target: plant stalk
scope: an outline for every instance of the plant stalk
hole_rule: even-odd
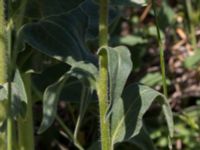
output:
[[[8,0],[7,3],[5,10],[7,11],[7,14],[4,15],[5,19],[7,19],[6,29],[7,41],[7,55],[9,62],[7,62],[8,70],[7,75],[8,73],[8,79],[7,77],[8,83],[8,96],[7,109],[8,113],[7,118],[7,150],[13,150],[14,142],[14,123],[12,115],[12,75],[13,71],[12,64],[13,66],[12,53],[12,30],[13,28],[12,19],[10,15],[11,11],[11,0]]]
[[[99,71],[99,77],[97,85],[97,92],[99,101],[100,121],[100,125],[101,145],[101,149],[104,150],[109,150],[113,149],[111,147],[110,128],[110,125],[108,120],[106,120],[106,114],[108,106],[108,79],[107,60],[107,56],[103,54],[100,54],[99,59],[100,68]],[[109,0],[100,0],[100,9],[99,13],[100,17],[99,26],[99,46],[102,47],[107,47],[108,45],[108,26],[109,4]]]
[[[166,97],[168,97],[167,85],[166,78],[165,66],[164,53],[164,44],[161,38],[161,35],[158,21],[158,17],[156,5],[156,1],[155,3],[156,0],[152,0],[152,4],[155,17],[156,26],[157,34],[157,38],[159,47],[160,51],[159,49],[160,55],[160,63],[161,67],[162,79],[163,88],[163,92]]]
[[[5,148],[8,150],[12,150],[13,140],[13,136],[12,132],[13,126],[11,114],[10,110],[11,98],[12,93],[11,91],[10,72],[8,64],[7,59],[10,60],[10,56],[9,54],[11,50],[11,37],[8,30],[10,30],[7,28],[8,24],[8,17],[7,19],[8,14],[5,13],[8,8],[8,5],[6,8],[5,3],[5,1],[4,0],[0,0],[0,26],[1,24],[0,31],[0,84],[8,83],[8,99],[6,103],[7,104],[1,103],[0,106],[3,110],[0,112],[4,114],[1,114],[4,119],[6,119],[7,116],[7,126],[6,137],[3,137],[4,139],[7,143],[5,147],[3,146],[5,150]]]
[[[79,115],[77,120],[76,125],[74,132],[74,139],[77,140],[78,140],[78,134],[81,124],[82,121],[85,115],[86,110],[88,105],[88,97],[89,89],[85,86],[83,84],[83,87],[81,95],[81,101]]]
[[[73,134],[70,129],[69,129],[58,115],[56,115],[56,119],[65,132],[69,138],[79,150],[84,150],[84,149],[81,145],[77,139],[75,139]]]
[[[5,7],[4,9],[4,1],[2,0],[0,0],[0,84],[3,84],[7,82],[7,61],[6,63],[7,57],[6,59],[7,55],[6,53],[7,49],[7,44],[6,27],[6,23],[4,11]]]
[[[192,47],[195,51],[197,48],[197,41],[196,37],[195,28],[194,20],[193,20],[194,18],[193,17],[196,12],[194,10],[193,12],[192,4],[191,0],[185,0],[185,4],[188,21],[189,29],[190,35],[189,33],[191,40]]]
[[[19,117],[17,121],[18,123],[18,136],[19,150],[34,150],[34,136],[33,121],[32,104],[31,87],[31,75],[29,74],[25,74],[24,76],[23,74],[23,79],[25,86],[26,91],[28,100],[27,105],[27,112],[25,118],[23,118]]]

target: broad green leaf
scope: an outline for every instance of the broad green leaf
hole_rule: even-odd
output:
[[[63,63],[58,63],[60,64],[52,64],[48,67],[43,70],[40,74],[34,74],[32,75],[33,81],[33,86],[38,90],[43,93],[46,88],[51,84],[52,84],[56,81],[65,73],[70,70],[70,68],[67,64]]]
[[[43,17],[46,16],[56,15],[67,12],[75,8],[83,2],[85,0],[66,0],[68,1],[64,0],[37,0],[38,5],[39,3],[40,11],[42,11],[42,15]]]
[[[111,0],[111,3],[115,5],[132,5],[143,6],[147,5],[147,0]]]
[[[99,6],[91,0],[86,0],[74,9],[67,13],[63,13],[59,15],[55,15],[42,19],[38,22],[25,25],[22,29],[20,35],[23,37],[24,41],[36,49],[43,53],[60,61],[70,64],[70,65],[76,61],[92,62],[93,64],[97,64],[97,59],[89,50],[86,45],[87,40],[97,36],[98,32],[98,10]],[[113,9],[110,14],[112,15]],[[112,18],[113,15],[109,18]]]
[[[93,89],[97,88],[96,87],[96,83],[95,82],[98,74],[98,70],[97,70],[96,66],[95,66],[92,64],[81,62],[77,62],[72,65],[71,71],[69,71],[70,76],[75,77],[81,81],[87,86]]]
[[[79,61],[83,60],[88,61],[94,61],[95,58],[89,51],[85,46],[84,42],[85,30],[87,27],[87,22],[88,18],[87,17],[84,13],[80,11],[80,9],[81,8],[73,10],[70,14],[63,14],[59,16],[55,16],[49,17],[37,23],[31,24],[26,25],[22,30],[23,37],[25,41],[26,42],[36,49],[47,55],[64,62],[71,64],[75,61],[73,60]]]
[[[154,147],[153,141],[152,141],[148,132],[144,127],[142,127],[140,133],[128,141],[129,142],[133,143],[135,145],[142,150],[156,150],[155,145]]]
[[[153,142],[152,141],[149,134],[145,128],[143,127],[138,135],[128,141],[125,141],[121,143],[117,143],[115,146],[115,149],[118,150],[122,150],[120,149],[127,150],[133,150],[131,149],[138,150],[156,150],[156,149]]]
[[[75,8],[83,2],[84,0],[51,0],[28,0],[28,3],[26,11],[26,17],[33,18],[38,18],[39,20],[40,16],[42,18],[54,15],[58,15],[69,11]]]
[[[114,144],[118,142],[127,141],[135,136],[140,132],[142,125],[142,119],[144,115],[154,101],[158,101],[161,105],[165,116],[167,121],[168,128],[170,133],[170,136],[173,136],[173,131],[174,127],[173,123],[172,114],[170,107],[167,100],[163,95],[156,91],[146,86],[142,85],[134,84],[132,84],[126,88],[125,89],[122,95],[122,98],[120,98],[114,103],[112,107],[111,124],[111,131],[112,143]]]
[[[113,48],[109,47],[105,48],[101,48],[99,52],[100,56],[103,53],[105,53],[107,57],[108,61],[108,65],[109,79],[109,98],[111,102],[111,105],[115,103],[116,100],[120,98],[125,84],[130,73],[132,69],[132,62],[130,56],[130,54],[129,49],[123,46],[118,46],[120,47]]]
[[[86,0],[85,2],[80,5],[81,10],[88,16],[88,26],[86,36],[86,41],[88,40],[92,40],[96,38],[98,38],[99,26],[99,7],[98,3],[96,3],[92,0]],[[109,14],[108,18],[109,22],[109,25],[111,25],[116,21],[114,20],[120,19],[117,17],[121,15],[114,9],[114,8],[110,6],[109,9]]]
[[[51,126],[55,118],[57,111],[57,104],[59,100],[59,97],[63,88],[64,87],[66,82],[69,78],[71,76],[75,77],[81,81],[85,84],[85,86],[91,87],[92,91],[95,88],[94,85],[96,79],[97,69],[93,64],[87,64],[83,62],[76,62],[78,63],[74,63],[70,71],[66,72],[58,81],[51,85],[47,87],[44,93],[43,100],[43,117],[42,122],[40,128],[38,132],[41,133],[43,132]]]

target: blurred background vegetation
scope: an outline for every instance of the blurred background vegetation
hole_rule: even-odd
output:
[[[161,0],[157,2],[160,7],[158,15],[160,28],[162,32],[162,38],[165,44],[165,58],[169,100],[174,113],[175,129],[175,136],[173,140],[174,150],[196,150],[200,149],[200,131],[199,127],[200,123],[200,66],[199,68],[200,61],[200,0]],[[136,82],[140,82],[148,85],[158,90],[161,90],[162,78],[160,73],[159,54],[156,35],[157,36],[153,12],[150,5],[144,8],[133,8],[129,7],[121,8],[124,17],[121,19],[116,31],[111,35],[111,44],[116,45],[123,44],[129,47],[132,53],[132,56],[134,67],[131,79]],[[151,136],[158,150],[163,150],[168,149],[167,146],[168,140],[166,137],[167,130],[164,126],[162,118],[157,117],[157,108],[156,105],[146,114],[147,129],[151,132]]]

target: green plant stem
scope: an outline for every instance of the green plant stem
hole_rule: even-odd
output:
[[[14,140],[14,124],[12,116],[12,71],[13,73],[12,66],[13,62],[12,61],[12,54],[11,56],[12,48],[12,27],[9,23],[7,27],[8,33],[8,57],[10,61],[8,65],[8,101],[7,105],[8,104],[7,108],[8,113],[7,120],[7,150],[13,150]]]
[[[108,12],[109,14],[108,10],[109,0],[101,0],[100,3],[100,8],[99,15],[100,13],[99,28],[99,45],[100,47],[104,46],[108,46]]]
[[[13,147],[13,121],[11,111],[11,103],[12,91],[11,82],[8,82],[8,101],[7,105],[8,109],[6,110],[8,110],[7,123],[7,150],[13,150],[12,145]]]
[[[80,150],[84,150],[84,149],[78,141],[78,140],[75,139],[73,134],[70,129],[69,129],[58,115],[56,115],[56,119],[62,128],[63,128],[70,140],[72,140],[72,141],[76,147]]]
[[[86,88],[83,84],[83,87],[81,97],[81,101],[79,115],[77,120],[76,125],[74,132],[74,139],[76,139],[77,141],[78,135],[78,134],[80,127],[82,121],[85,114],[87,108],[88,102],[87,97],[88,99],[88,91],[87,86]]]
[[[34,137],[33,120],[32,106],[31,89],[31,76],[30,74],[27,74],[23,75],[23,80],[24,82],[27,95],[28,102],[27,103],[27,112],[25,118],[20,118],[17,120],[18,124],[18,134],[19,146],[19,150],[34,150]]]
[[[104,150],[111,150],[111,146],[110,129],[110,125],[108,120],[106,120],[106,114],[108,106],[108,79],[107,60],[107,56],[103,54],[100,54],[99,57],[99,62],[100,66],[99,73],[99,77],[97,85],[97,92],[99,101],[100,121],[100,125],[101,145],[101,149]],[[102,47],[107,47],[108,45],[108,15],[109,11],[108,10],[109,4],[109,0],[101,0],[100,3],[100,10],[99,15],[100,13],[99,32],[99,46]]]
[[[195,13],[192,8],[192,4],[191,0],[185,0],[186,13],[187,13],[188,22],[190,34],[191,42],[193,49],[196,50],[197,46],[197,42],[195,30],[195,26],[194,24],[193,17],[195,14]]]
[[[6,29],[6,23],[4,11],[4,1],[2,0],[0,0],[0,85],[2,85],[6,83],[7,81],[7,61],[6,63],[7,57],[6,58],[7,51],[7,40]],[[2,121],[6,120],[8,111],[7,110],[7,101],[5,100],[4,102],[0,102],[0,121]],[[0,145],[0,149],[6,149],[6,144],[4,144],[6,140],[6,133],[0,133],[0,140],[2,140],[2,143]]]
[[[166,78],[165,67],[164,52],[164,45],[161,38],[161,36],[158,20],[158,16],[156,7],[156,3],[155,0],[152,0],[152,4],[155,17],[156,27],[157,31],[157,35],[159,48],[160,50],[159,49],[160,55],[160,63],[161,67],[162,79],[163,88],[163,92],[166,97],[168,97],[167,85]]]

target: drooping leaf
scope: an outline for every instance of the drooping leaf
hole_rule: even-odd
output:
[[[125,141],[121,143],[117,143],[115,146],[115,149],[118,150],[122,150],[120,149],[127,150],[133,150],[131,149],[138,150],[156,150],[156,149],[153,142],[152,141],[149,134],[148,134],[147,130],[143,127],[138,135],[128,141]]]
[[[132,62],[130,56],[130,54],[129,49],[123,46],[118,46],[120,47],[113,48],[109,47],[100,49],[99,54],[104,53],[106,54],[108,61],[109,82],[109,98],[111,102],[111,104],[115,103],[116,100],[120,98],[125,84],[128,77],[132,69]]]
[[[39,129],[38,133],[42,133],[43,132],[51,126],[55,118],[57,110],[57,105],[59,98],[60,93],[66,81],[69,76],[68,74],[64,74],[58,81],[53,84],[49,86],[48,86],[44,93],[43,100],[43,117],[42,122]]]
[[[152,141],[148,132],[144,127],[142,127],[139,134],[134,137],[127,142],[131,142],[132,143],[142,150],[156,150],[155,145],[154,147],[153,141]]]
[[[87,64],[83,62],[76,62],[78,63],[74,63],[70,71],[66,72],[58,81],[51,85],[47,87],[44,93],[43,100],[43,117],[42,122],[40,128],[38,132],[41,133],[43,132],[51,126],[55,118],[57,111],[57,104],[59,100],[59,97],[63,88],[67,83],[66,82],[69,78],[70,76],[75,77],[81,81],[86,85],[85,86],[91,87],[92,91],[95,87],[95,83],[94,85],[96,79],[97,69],[93,64]]]
[[[19,116],[24,117],[25,117],[26,113],[26,106],[28,99],[27,101],[27,96],[26,91],[23,80],[22,79],[21,75],[18,69],[16,69],[12,86],[12,112],[13,116],[21,115]]]
[[[118,142],[127,141],[135,136],[140,132],[142,125],[142,119],[144,115],[154,101],[158,101],[161,105],[165,116],[167,121],[168,128],[170,133],[170,136],[173,136],[173,124],[172,113],[169,105],[167,99],[163,95],[156,91],[146,86],[142,85],[134,84],[132,84],[126,88],[125,89],[122,95],[122,98],[120,98],[114,103],[112,107],[111,124],[111,129],[112,143],[114,144]]]

